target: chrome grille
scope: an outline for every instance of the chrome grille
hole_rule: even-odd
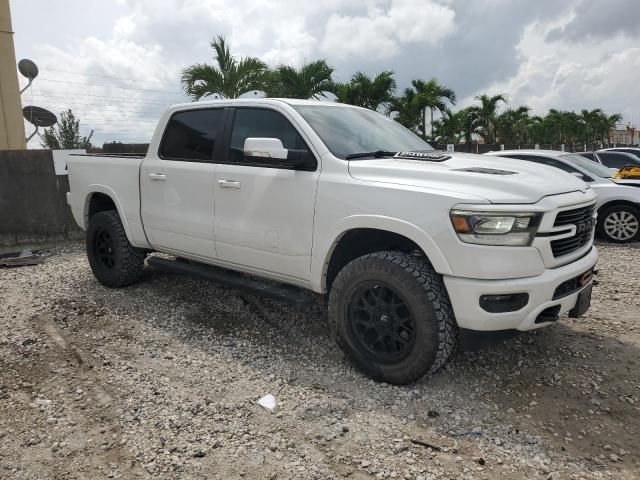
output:
[[[588,244],[591,240],[595,224],[593,217],[595,212],[595,205],[591,205],[585,207],[559,212],[556,217],[554,227],[570,226],[574,225],[578,228],[575,235],[571,237],[554,240],[551,241],[551,247],[554,257],[557,257],[569,254]]]

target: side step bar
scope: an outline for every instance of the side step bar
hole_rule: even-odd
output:
[[[246,292],[296,305],[310,304],[317,300],[317,294],[292,286],[267,282],[246,276],[236,272],[207,265],[176,260],[171,260],[150,255],[147,259],[147,264],[156,269],[177,274],[181,274],[209,281]]]

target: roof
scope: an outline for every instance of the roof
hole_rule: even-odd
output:
[[[276,98],[243,98],[239,99],[200,100],[192,102],[171,105],[171,109],[189,108],[197,108],[213,106],[250,104],[253,105],[259,104],[270,105],[284,104],[293,105],[317,105],[337,107],[343,107],[362,108],[351,105],[335,102],[304,99]]]

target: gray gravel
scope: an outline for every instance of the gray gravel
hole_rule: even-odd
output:
[[[574,479],[632,479],[640,475],[640,376],[638,350],[640,346],[640,247],[600,245],[600,284],[594,291],[594,305],[587,316],[578,320],[564,318],[554,326],[524,334],[475,353],[460,353],[442,371],[411,386],[397,387],[376,383],[354,370],[331,340],[323,306],[291,307],[194,280],[148,270],[140,284],[120,291],[103,288],[92,276],[80,244],[48,251],[42,265],[0,270],[0,478],[86,478],[285,479],[292,478],[505,479],[509,478]],[[273,413],[257,405],[257,399],[271,392],[279,404]]]

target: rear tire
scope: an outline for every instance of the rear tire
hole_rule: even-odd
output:
[[[609,207],[605,207],[598,215],[597,230],[599,236],[611,242],[618,243],[628,243],[640,240],[640,210],[630,205],[621,204]]]
[[[95,277],[105,286],[114,288],[128,286],[139,280],[144,267],[145,251],[133,247],[129,242],[117,211],[102,211],[91,217],[86,236],[86,247],[87,255],[91,269]]]
[[[438,370],[449,358],[455,347],[457,339],[457,327],[447,292],[441,277],[425,258],[399,252],[388,251],[369,254],[355,259],[343,268],[336,277],[329,296],[329,316],[338,344],[359,369],[376,380],[394,384],[408,384]]]

